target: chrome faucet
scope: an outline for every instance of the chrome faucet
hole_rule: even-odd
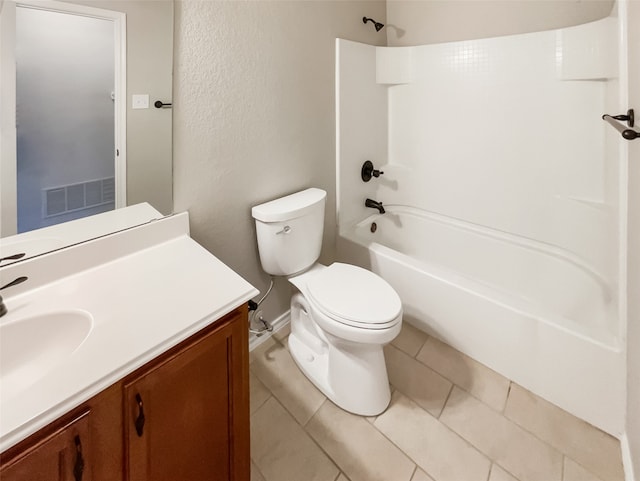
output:
[[[27,280],[29,278],[25,276],[22,276],[17,278],[11,282],[1,287],[0,286],[0,290],[17,285]],[[0,317],[4,316],[8,311],[5,305],[1,296],[0,297]]]
[[[385,213],[385,209],[383,207],[382,202],[375,201],[371,199],[367,198],[365,201],[365,205],[366,207],[378,209],[381,215]]]

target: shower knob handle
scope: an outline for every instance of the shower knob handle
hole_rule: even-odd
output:
[[[385,172],[375,169],[371,161],[367,160],[363,165],[361,171],[361,177],[364,182],[368,182],[373,177],[378,177]]]

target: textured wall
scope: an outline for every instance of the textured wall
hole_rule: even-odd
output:
[[[581,24],[608,16],[615,0],[455,0],[387,0],[388,46],[407,46],[491,37],[546,30]]]
[[[322,261],[330,262],[334,252],[335,213],[335,123],[334,92],[335,38],[340,37],[372,44],[385,44],[386,37],[361,21],[364,14],[385,22],[385,2],[344,1],[318,2],[283,1],[238,2],[185,0],[176,2],[175,28],[174,135],[174,210],[190,210],[192,237],[264,292],[268,281],[259,264],[251,206],[311,186],[323,187],[328,193]],[[265,315],[270,319],[288,310],[290,291],[286,283],[279,282],[265,307]],[[210,285],[215,290],[215,278]]]

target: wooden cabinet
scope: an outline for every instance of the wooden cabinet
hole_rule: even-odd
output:
[[[90,450],[89,422],[90,412],[86,411],[59,427],[29,448],[25,450],[10,463],[3,466],[0,472],[0,479],[7,481],[91,481],[91,470],[87,469],[88,457]]]
[[[243,366],[246,337],[239,331],[247,331],[245,322],[227,322],[214,331],[197,339],[189,345],[130,376],[124,384],[125,410],[125,429],[126,479],[130,481],[221,480],[249,480],[249,475],[246,466],[249,455],[246,440],[248,436],[241,431],[248,429],[248,397],[241,386],[246,383]]]
[[[146,481],[191,481],[214,480],[245,481],[250,479],[247,308],[239,308],[147,364],[54,423],[2,454],[0,477],[3,481]],[[81,479],[73,470],[80,465],[81,456],[84,467]]]

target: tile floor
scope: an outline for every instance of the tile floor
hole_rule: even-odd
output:
[[[472,359],[405,323],[401,335],[384,349],[393,392],[391,404],[385,412],[373,419],[356,416],[339,409],[311,384],[296,366],[286,347],[286,333],[274,336],[251,353],[251,425],[252,481],[594,481],[624,481],[619,444],[617,440],[538,397]]]

